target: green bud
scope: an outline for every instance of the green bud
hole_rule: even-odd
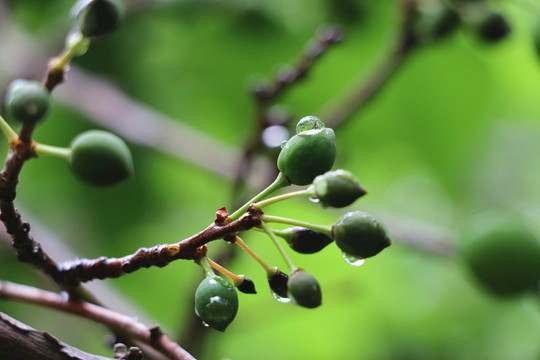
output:
[[[345,254],[359,258],[366,258],[371,257],[377,254],[387,247],[391,245],[391,241],[384,225],[376,218],[368,214],[358,211],[346,213],[332,226],[332,235],[337,245]]]
[[[292,272],[289,278],[288,287],[289,296],[300,306],[308,308],[315,308],[321,305],[322,299],[322,294],[320,286],[317,280],[310,274],[299,268]]]
[[[311,183],[315,177],[331,169],[335,160],[336,152],[335,135],[332,129],[324,127],[324,124],[318,119],[314,117],[306,117],[301,119],[297,126],[297,134],[295,135],[282,145],[282,149],[277,160],[277,166],[291,184],[300,185],[306,185]]]
[[[217,330],[223,332],[234,319],[238,309],[238,296],[236,291],[230,283],[218,276],[209,276],[200,283],[195,293],[195,312],[201,319],[205,323]]]
[[[493,211],[476,214],[463,229],[463,244],[461,253],[466,266],[478,283],[493,294],[504,297],[516,296],[535,290],[540,280],[540,239],[531,229],[528,223],[518,215]]]
[[[248,278],[244,278],[243,282],[237,286],[237,289],[243,293],[250,294],[256,294],[255,286],[253,281],[252,280]]]
[[[284,273],[278,269],[272,276],[268,277],[269,286],[272,292],[278,296],[284,298],[288,297],[287,293],[288,275]]]
[[[339,208],[347,206],[351,204],[357,199],[367,193],[361,186],[356,178],[350,172],[343,170],[337,170],[335,171],[330,171],[318,176],[314,179],[313,183],[308,189],[311,198],[318,199],[323,206],[326,206]]]
[[[69,159],[69,163],[72,170],[80,179],[93,185],[102,186],[106,186],[115,184],[130,177],[134,173],[133,166],[132,156],[128,147],[122,139],[111,133],[99,130],[91,130],[81,134],[74,139],[71,144],[71,153]]]
[[[8,87],[5,99],[6,108],[10,116],[16,120],[28,125],[34,124],[45,117],[49,111],[50,101],[50,93],[44,88],[42,84],[36,81],[31,81],[19,79],[13,81]]]
[[[74,15],[76,23],[79,28],[81,33],[86,37],[91,37],[100,36],[112,31],[118,26],[122,19],[123,15],[123,6],[116,0],[81,0],[74,6],[72,11]]]
[[[276,234],[285,239],[290,247],[295,251],[304,254],[312,254],[321,250],[333,241],[330,237],[320,232],[310,229],[302,227],[294,227],[276,231]]]
[[[489,43],[493,43],[498,41],[502,39],[507,36],[511,32],[511,28],[509,24],[506,20],[501,14],[494,12],[488,12],[490,13],[483,14],[478,20],[476,24],[476,30],[480,38],[484,41]]]

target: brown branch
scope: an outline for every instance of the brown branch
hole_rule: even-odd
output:
[[[415,41],[406,33],[401,33],[392,50],[388,56],[371,75],[366,82],[363,81],[359,84],[351,91],[347,92],[344,97],[324,106],[320,113],[327,126],[335,129],[356,113],[379,93],[383,87],[404,62],[411,50],[414,49]]]
[[[174,360],[186,360],[194,358],[178,344],[174,342],[156,326],[148,327],[130,317],[96,305],[87,302],[67,300],[64,296],[55,293],[4,281],[0,281],[0,298],[11,300],[15,300],[47,307],[81,316],[94,321],[105,325],[116,332],[149,345],[170,358]]]
[[[133,254],[118,258],[111,258],[101,257],[93,260],[79,259],[57,265],[57,272],[54,276],[57,281],[75,288],[81,282],[86,282],[94,279],[115,278],[142,268],[148,268],[152,266],[163,267],[175,260],[181,259],[190,260],[197,260],[200,256],[201,247],[211,241],[229,237],[240,231],[244,231],[260,225],[262,213],[251,206],[247,213],[236,220],[223,224],[216,221],[200,232],[175,244],[164,244],[155,246],[151,248],[142,248]]]
[[[112,359],[90,354],[61,342],[53,336],[46,332],[40,332],[0,312],[0,358],[12,360],[110,360]]]

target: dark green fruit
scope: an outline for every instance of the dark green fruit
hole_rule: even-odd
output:
[[[314,117],[306,117],[301,119],[297,126],[297,134],[295,135],[282,145],[282,149],[277,160],[277,166],[291,184],[300,185],[306,185],[311,183],[315,177],[331,169],[335,160],[336,152],[335,134],[332,129],[324,127],[324,124],[318,119]]]
[[[332,235],[338,247],[347,255],[359,258],[367,258],[377,254],[387,247],[391,245],[391,241],[384,225],[376,218],[368,214],[358,211],[346,213],[332,226]]]
[[[246,278],[245,277],[243,281],[239,286],[238,284],[237,289],[243,293],[250,294],[256,294],[255,286],[253,281],[250,279]]]
[[[36,81],[31,81],[18,79],[12,82],[8,87],[5,102],[8,113],[16,120],[28,125],[34,124],[45,117],[49,111],[50,101],[50,93],[44,88],[42,84]]]
[[[307,190],[311,192],[311,197],[319,200],[322,205],[326,206],[339,208],[347,206],[351,204],[357,199],[367,193],[361,186],[358,181],[350,172],[343,170],[329,171],[322,175],[317,176],[314,180],[312,186]]]
[[[292,227],[276,232],[276,234],[285,239],[290,247],[297,252],[305,254],[312,254],[321,250],[333,241],[330,237],[320,232],[302,227]]]
[[[503,16],[498,13],[492,12],[486,14],[481,17],[477,24],[477,31],[480,38],[486,42],[491,43],[496,42],[502,39],[507,36],[511,32],[511,28],[509,24]]]
[[[284,273],[278,269],[272,276],[268,277],[268,281],[271,291],[278,296],[284,298],[288,297],[287,291],[288,275]]]
[[[301,269],[298,269],[291,273],[288,282],[288,288],[289,296],[300,306],[308,308],[315,308],[321,305],[322,299],[322,294],[320,286],[317,280],[313,276]]]
[[[121,4],[115,0],[81,0],[74,6],[73,10],[77,24],[82,34],[86,37],[91,37],[100,36],[112,31],[118,26],[122,19],[123,15],[123,10]]]
[[[496,295],[507,297],[515,296],[535,290],[540,280],[540,239],[530,228],[526,221],[514,214],[488,212],[479,214],[473,218],[463,232],[463,239],[462,256],[467,267],[476,280],[486,289]]]
[[[130,177],[134,172],[131,152],[123,140],[114,134],[105,131],[97,130],[92,130],[81,134],[74,139],[71,144],[71,154],[69,159],[69,163],[72,170],[80,179],[88,183],[99,186],[106,186],[115,184]]]
[[[204,279],[199,285],[195,293],[195,312],[201,319],[205,323],[217,330],[223,332],[234,319],[238,309],[238,296],[236,290],[230,283],[218,276],[211,276]]]

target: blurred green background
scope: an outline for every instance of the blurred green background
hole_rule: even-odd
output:
[[[224,334],[208,328],[203,352],[194,353],[202,359],[508,359],[540,359],[540,305],[534,297],[501,300],[493,298],[470,280],[458,257],[441,256],[411,245],[415,239],[458,245],[459,224],[476,208],[501,204],[523,213],[538,223],[540,213],[540,61],[533,45],[533,25],[540,16],[540,7],[532,0],[491,2],[513,24],[510,36],[496,44],[484,44],[465,26],[444,39],[414,51],[374,100],[336,131],[339,158],[334,168],[345,168],[355,174],[370,193],[349,208],[369,211],[382,219],[391,229],[394,245],[359,268],[349,266],[333,244],[316,255],[290,254],[297,266],[305,268],[321,282],[324,306],[311,311],[273,300],[262,270],[246,254],[240,254],[228,268],[255,280],[258,295],[239,294],[240,308],[236,319]],[[399,3],[375,0],[171,1],[152,2],[128,13],[119,31],[94,42],[86,55],[73,61],[73,65],[113,84],[130,99],[202,132],[230,148],[241,150],[255,129],[255,106],[247,87],[254,75],[270,77],[280,65],[292,61],[321,24],[343,24],[345,40],[325,53],[308,76],[278,100],[296,119],[306,115],[319,115],[322,106],[370,76],[392,47],[400,23]],[[125,183],[108,189],[92,188],[78,182],[61,161],[45,158],[28,162],[23,171],[16,202],[51,256],[62,261],[61,252],[69,250],[75,257],[122,256],[144,246],[176,242],[206,227],[220,206],[233,207],[232,180],[200,166],[196,155],[187,160],[132,142],[136,176]],[[47,58],[60,52],[69,24],[70,0],[0,1],[0,88],[18,76],[43,78]],[[105,281],[107,287],[95,290],[98,297],[112,296],[117,310],[158,324],[182,343],[193,314],[192,295],[203,274],[194,263],[178,261],[162,269],[142,270],[119,279]],[[103,327],[85,320],[29,305],[0,301],[0,310],[83,350],[110,356]],[[65,147],[80,131],[104,126],[55,97],[54,109],[36,133],[36,141]],[[268,213],[324,224],[332,224],[345,210],[325,210],[303,199],[270,207]],[[51,286],[25,264],[18,263],[8,245],[0,244],[0,278],[47,288]],[[261,234],[250,232],[243,237],[267,262],[285,268],[271,242]],[[29,39],[28,43],[10,41],[13,27]],[[122,118],[127,133],[139,131],[127,118]],[[216,242],[210,245],[210,256],[227,245]],[[233,167],[239,157],[216,159]],[[207,149],[202,145],[194,150],[203,157]],[[33,50],[46,57],[34,62]],[[7,44],[21,57],[9,56]],[[6,140],[2,139],[3,154],[7,151]],[[269,156],[277,150],[265,149]]]

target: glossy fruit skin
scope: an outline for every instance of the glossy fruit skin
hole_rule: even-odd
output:
[[[322,294],[320,286],[317,280],[313,276],[301,269],[297,269],[289,276],[288,285],[288,292],[290,297],[300,306],[308,308],[315,308],[321,305],[322,301]]]
[[[72,170],[80,179],[90,184],[98,186],[106,186],[113,185],[132,176],[134,170],[132,156],[128,147],[122,139],[111,133],[99,130],[91,130],[81,134],[74,139],[71,144],[71,154],[69,159],[69,163]]]
[[[320,232],[310,229],[302,227],[293,227],[282,230],[278,235],[286,240],[291,249],[299,253],[306,254],[312,254],[320,251],[321,250],[333,241],[330,237]]]
[[[311,183],[315,177],[331,169],[335,160],[336,154],[336,150],[335,135],[333,130],[329,128],[324,128],[305,131],[295,135],[288,140],[283,147],[279,155],[277,162],[277,166],[291,184],[300,185],[307,185]]]
[[[236,290],[230,283],[218,276],[211,276],[204,279],[199,285],[195,293],[195,312],[201,319],[205,323],[217,330],[223,332],[234,319],[237,313],[238,307],[238,296]]]
[[[118,26],[122,19],[123,15],[122,5],[115,0],[80,0],[74,7],[75,18],[81,33],[86,37],[93,37],[103,35],[112,31]]]
[[[268,277],[268,281],[271,291],[280,297],[286,298],[288,295],[288,275],[284,273],[278,269],[272,276]]]
[[[512,297],[521,295],[535,290],[540,280],[540,240],[525,220],[515,214],[490,212],[484,212],[476,215],[463,230],[463,245],[461,249],[462,257],[465,265],[478,283],[493,294],[502,297]]]
[[[345,207],[351,204],[360,197],[366,194],[366,192],[361,186],[356,178],[349,172],[344,170],[328,171],[325,174],[317,176],[314,180],[312,185],[313,197],[319,200],[322,205],[325,206],[340,208]]]
[[[367,258],[376,255],[385,248],[391,245],[391,241],[384,225],[376,218],[363,212],[356,211],[347,213],[340,218],[332,227],[332,235],[337,245],[344,253],[360,258]]]
[[[12,82],[8,87],[5,100],[6,108],[10,116],[16,120],[29,125],[35,124],[42,119],[48,114],[50,105],[50,93],[45,89],[41,83],[34,81],[23,80],[19,79]]]

